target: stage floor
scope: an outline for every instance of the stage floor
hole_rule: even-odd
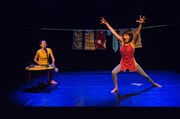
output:
[[[156,82],[163,86],[160,88],[156,87],[152,87],[152,86],[147,80],[137,73],[129,73],[131,72],[120,73],[116,76],[118,76],[119,91],[117,93],[113,93],[109,92],[113,89],[113,82],[111,76],[111,71],[88,71],[66,72],[60,72],[55,74],[55,80],[60,83],[57,85],[47,85],[43,87],[38,87],[38,81],[43,82],[46,78],[37,79],[33,80],[30,84],[25,84],[20,87],[10,95],[10,99],[14,105],[22,107],[180,107],[180,74],[172,71],[154,70],[147,70],[146,73]],[[33,88],[31,86],[37,86],[37,87]]]

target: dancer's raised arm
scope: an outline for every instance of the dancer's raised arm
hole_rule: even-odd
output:
[[[139,18],[140,16],[139,20],[137,20],[135,21],[139,23],[139,25],[138,29],[134,38],[134,43],[136,43],[138,39],[138,37],[142,28],[142,24],[145,23],[145,19],[146,19],[144,15],[142,18],[140,14]]]
[[[123,41],[122,36],[119,35],[109,24],[106,20],[102,17],[100,21],[101,24],[105,24],[111,32],[116,38],[122,42]]]

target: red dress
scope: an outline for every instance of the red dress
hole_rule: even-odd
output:
[[[128,69],[129,69],[130,72],[132,72],[136,71],[135,63],[134,54],[135,49],[132,45],[134,44],[130,43],[126,45],[124,44],[122,44],[122,47],[120,49],[121,58],[120,62],[121,66],[121,70],[125,72],[127,68]]]

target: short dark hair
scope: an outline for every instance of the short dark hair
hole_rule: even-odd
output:
[[[131,30],[125,30],[122,35],[126,34],[129,35],[130,39],[129,38],[130,42],[129,40],[130,43],[133,39],[133,34]]]

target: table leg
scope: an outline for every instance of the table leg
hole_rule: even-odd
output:
[[[30,83],[31,75],[29,70],[28,75],[28,83]]]
[[[48,69],[47,71],[47,80],[49,83],[50,79],[48,78],[50,78],[49,74],[50,76],[49,71]]]

